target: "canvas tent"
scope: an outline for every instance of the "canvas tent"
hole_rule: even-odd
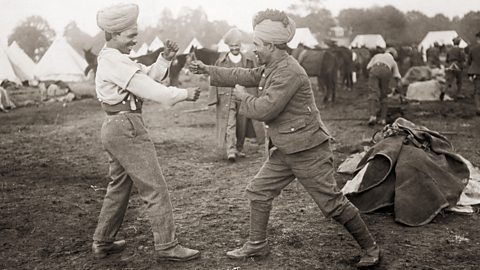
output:
[[[163,48],[164,47],[164,43],[157,37],[155,37],[155,38],[151,43],[148,49],[151,53],[152,52],[160,48]]]
[[[68,82],[77,81],[82,81],[86,79],[84,73],[85,69],[88,64],[66,40],[64,37],[57,37],[41,59],[37,64],[34,70],[35,77],[40,80],[59,80]]]
[[[29,81],[34,79],[34,74],[35,64],[31,58],[21,49],[15,41],[7,48],[7,54],[11,63],[15,73],[21,81]]]
[[[142,45],[137,51],[135,56],[140,56],[145,55],[149,52],[148,51],[149,46],[145,43],[142,44]]]
[[[319,43],[312,33],[311,32],[309,28],[297,28],[294,36],[292,40],[287,44],[290,48],[294,49],[297,48],[300,43],[311,48],[312,48],[318,45]]]
[[[12,66],[7,53],[7,49],[5,45],[0,45],[0,82],[4,80],[7,80],[12,81],[17,83],[21,83],[20,79],[17,77]]]
[[[458,36],[457,32],[453,30],[448,30],[450,31],[431,31],[427,33],[423,40],[419,43],[418,48],[424,55],[425,57],[426,51],[427,49],[434,46],[434,43],[437,42],[441,45],[453,45],[453,43],[452,39]],[[462,38],[459,45],[460,48],[464,48],[468,45]]]
[[[229,50],[229,48],[227,44],[225,43],[223,37],[216,45],[218,53],[219,52],[228,52]]]
[[[203,45],[197,40],[199,39],[193,38],[188,44],[185,48],[180,48],[180,50],[178,50],[182,52],[182,54],[186,54],[190,53],[190,51],[192,47],[197,47],[195,48],[199,49],[203,48]]]
[[[367,48],[374,49],[377,47],[386,48],[386,43],[383,37],[379,34],[367,34],[365,35],[359,35],[355,36],[355,37],[350,44],[351,47],[363,47],[363,46]]]

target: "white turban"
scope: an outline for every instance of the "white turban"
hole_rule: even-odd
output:
[[[286,26],[280,21],[273,21],[269,19],[266,19],[259,23],[255,25],[254,30],[254,41],[259,39],[264,42],[275,44],[283,44],[287,43],[293,39],[295,33],[296,27],[295,23],[292,19],[288,17],[289,24]]]
[[[239,45],[241,42],[242,33],[241,32],[238,28],[231,28],[223,37],[225,44],[229,45],[236,44],[234,45]]]
[[[137,4],[130,3],[128,4],[119,4],[107,7],[98,11],[97,16],[97,24],[103,31],[111,33],[118,32],[122,32],[131,28],[135,27],[137,24],[137,20],[139,12],[139,8]]]

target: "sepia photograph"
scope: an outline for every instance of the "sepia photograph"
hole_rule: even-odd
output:
[[[169,1],[141,0],[0,0],[0,213],[0,270],[94,269],[264,270],[277,269],[480,270],[480,0],[183,0]]]

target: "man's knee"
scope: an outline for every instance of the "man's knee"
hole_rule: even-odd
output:
[[[250,200],[250,205],[251,209],[256,210],[260,212],[270,212],[272,208],[272,204],[273,198],[272,200],[262,201],[254,200]]]
[[[277,194],[271,191],[267,191],[258,189],[251,185],[248,185],[245,191],[246,198],[253,202],[263,203],[267,203],[272,201],[277,195]]]
[[[335,220],[341,224],[345,224],[346,223],[353,218],[359,213],[359,211],[352,203],[347,200],[347,203],[342,207],[338,209],[338,211],[331,213],[331,217]]]

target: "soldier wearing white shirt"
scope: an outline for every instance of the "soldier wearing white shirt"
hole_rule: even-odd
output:
[[[93,239],[92,250],[96,258],[102,258],[112,253],[121,252],[125,247],[125,240],[114,240],[123,221],[132,186],[136,186],[142,199],[147,203],[147,213],[151,223],[157,257],[162,260],[186,261],[199,257],[199,251],[183,247],[177,242],[171,203],[166,183],[158,161],[153,143],[144,125],[142,114],[142,100],[147,99],[167,105],[173,105],[181,101],[196,101],[199,96],[199,88],[184,89],[166,86],[158,82],[165,78],[172,59],[179,47],[174,43],[167,41],[165,50],[155,63],[149,67],[133,62],[128,56],[132,48],[137,42],[137,20],[139,11],[137,4],[119,4],[100,10],[97,14],[97,24],[105,33],[107,44],[98,55],[98,67],[95,81],[97,96],[107,116],[102,126],[101,133],[102,143],[109,157],[109,174],[111,181],[108,186]]]

